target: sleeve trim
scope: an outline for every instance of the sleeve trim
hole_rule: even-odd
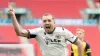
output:
[[[77,36],[74,42],[71,42],[74,44],[78,39],[78,38]]]
[[[29,40],[30,36],[30,31],[28,30],[27,29],[28,33],[28,37],[27,37]]]
[[[28,38],[27,36],[28,39],[33,38],[35,38],[37,36],[29,33],[31,32],[28,30],[27,29],[28,33]]]

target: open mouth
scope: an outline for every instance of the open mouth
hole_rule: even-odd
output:
[[[46,29],[50,29],[50,27],[45,27]]]
[[[45,27],[48,29],[50,29],[50,27]]]
[[[49,25],[45,25],[46,30],[47,29],[50,29],[52,27]]]

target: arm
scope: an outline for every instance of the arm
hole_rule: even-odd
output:
[[[77,39],[74,43],[76,46],[77,44],[78,50],[78,54],[79,56],[83,56],[83,44],[77,37]]]
[[[83,56],[83,43],[75,36],[68,30],[64,29],[65,33],[64,33],[66,37],[67,40],[72,43],[76,45],[77,45],[78,49],[78,56]]]
[[[83,52],[84,54],[83,49],[83,43],[77,38],[78,39],[74,42],[75,46],[76,44],[78,48],[78,56],[83,56]]]
[[[22,36],[27,37],[28,35],[28,31],[21,28],[18,22],[17,21],[14,10],[12,7],[12,6],[9,5],[8,9],[9,7],[9,13],[12,19],[13,24],[15,31],[16,32],[18,36]]]

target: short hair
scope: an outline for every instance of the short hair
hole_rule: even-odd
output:
[[[53,15],[49,13],[47,13],[43,14],[43,15],[41,18],[41,20],[43,16],[49,16],[48,15],[52,16],[52,19],[54,19],[54,16]]]
[[[44,16],[53,15],[49,13],[46,13],[42,15]]]
[[[77,28],[76,31],[80,31],[84,33],[85,31],[83,29],[79,28]]]

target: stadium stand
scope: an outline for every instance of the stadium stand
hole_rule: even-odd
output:
[[[9,25],[11,26],[7,25],[0,25],[0,40],[1,38],[0,43],[3,44],[10,44],[10,43],[14,44],[15,42],[15,44],[20,43],[20,41],[15,32],[13,26]]]
[[[3,8],[8,6],[8,1],[10,0],[2,0],[2,2],[0,2],[0,8]]]
[[[25,7],[30,8],[32,12],[34,17],[39,17],[43,14],[46,13],[50,13],[54,15],[56,16],[54,17],[63,18],[67,18],[65,17],[70,18],[80,18],[81,20],[81,16],[79,11],[80,9],[88,7],[87,2],[86,4],[86,0],[58,0],[60,1],[56,0],[29,0],[31,1],[25,0],[20,0],[22,1],[18,0],[15,0],[16,3],[18,7]]]

